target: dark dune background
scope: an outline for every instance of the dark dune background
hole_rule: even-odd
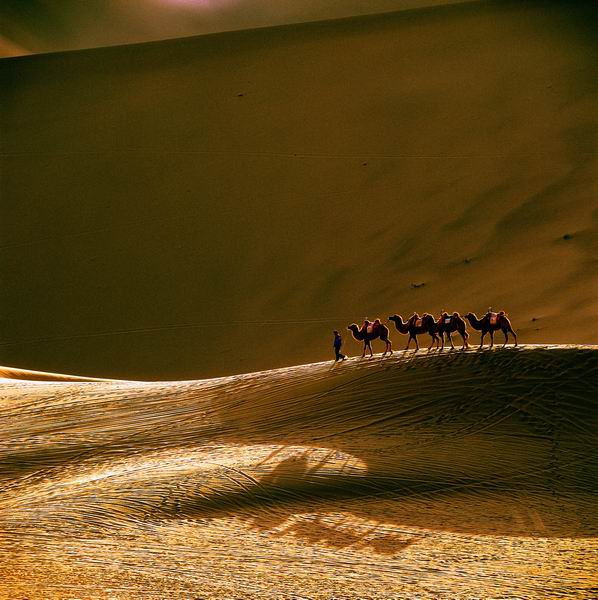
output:
[[[594,8],[591,2],[486,2],[109,48],[5,59],[0,62],[2,113],[2,221],[0,257],[0,364],[38,370],[130,379],[175,379],[225,375],[324,359],[330,355],[331,330],[360,319],[421,311],[507,309],[522,342],[594,343],[598,336],[597,228],[595,131],[596,103]],[[346,342],[350,355],[359,347]]]
[[[4,0],[0,6],[0,56],[10,56],[142,42],[227,31],[348,17],[352,16],[429,7],[477,0],[325,0],[278,0],[274,2],[267,0],[84,0],[59,0]]]

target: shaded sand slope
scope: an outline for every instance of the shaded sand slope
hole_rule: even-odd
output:
[[[596,445],[598,381],[597,347],[530,347],[466,353],[399,353],[388,359],[351,360],[337,367],[328,362],[211,380],[151,383],[2,381],[0,405],[0,571],[5,588],[47,597],[98,597],[110,590],[116,598],[174,597],[174,591],[236,598],[281,597],[294,592],[309,597],[365,598],[552,597],[587,597],[595,579],[598,522]]]
[[[250,371],[329,358],[330,331],[358,319],[414,311],[508,309],[524,342],[592,343],[597,339],[596,167],[592,123],[596,111],[591,2],[485,2],[346,20],[250,31],[115,48],[1,60],[2,107],[1,363],[36,369],[130,379],[185,378]]]
[[[8,367],[0,366],[0,379],[13,379],[29,381],[110,381],[101,379],[81,376],[52,373],[15,368],[16,367]]]

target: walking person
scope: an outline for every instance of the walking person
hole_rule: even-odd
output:
[[[337,330],[333,330],[334,338],[333,347],[335,351],[335,362],[341,360],[345,360],[346,356],[341,353],[341,347],[343,342],[341,336]]]

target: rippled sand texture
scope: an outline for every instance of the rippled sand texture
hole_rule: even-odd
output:
[[[390,358],[352,359],[338,366],[328,362],[211,380],[151,383],[2,380],[0,407],[0,588],[4,598],[505,598],[589,597],[596,593],[598,535],[596,432],[598,385],[598,347],[526,347],[493,351],[396,353]]]

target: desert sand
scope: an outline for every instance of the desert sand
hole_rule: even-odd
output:
[[[596,429],[598,382],[598,346],[527,346],[478,352],[398,352],[391,357],[319,363],[203,381],[157,382],[86,382],[3,379],[0,406],[0,588],[6,598],[352,598],[590,598],[597,588],[598,527]]]
[[[598,590],[597,432],[598,358],[597,164],[592,124],[596,116],[593,2],[482,2],[117,47],[0,59],[1,134],[0,355],[0,366],[0,597],[14,600],[212,598],[358,599],[593,598]],[[489,306],[508,311],[521,345],[478,350],[479,335],[471,329],[469,351],[402,351],[365,360],[346,328],[349,323],[416,311],[485,312]],[[332,362],[332,329],[343,332],[348,361]],[[408,340],[390,327],[395,351]]]
[[[237,32],[131,46],[1,59],[2,124],[1,363],[37,370],[126,379],[184,379],[220,376],[324,360],[330,356],[331,330],[361,319],[419,312],[507,310],[526,343],[595,343],[598,338],[598,310],[596,146],[592,134],[595,116],[595,40],[591,36],[593,5],[589,2],[484,2],[301,25]]]

